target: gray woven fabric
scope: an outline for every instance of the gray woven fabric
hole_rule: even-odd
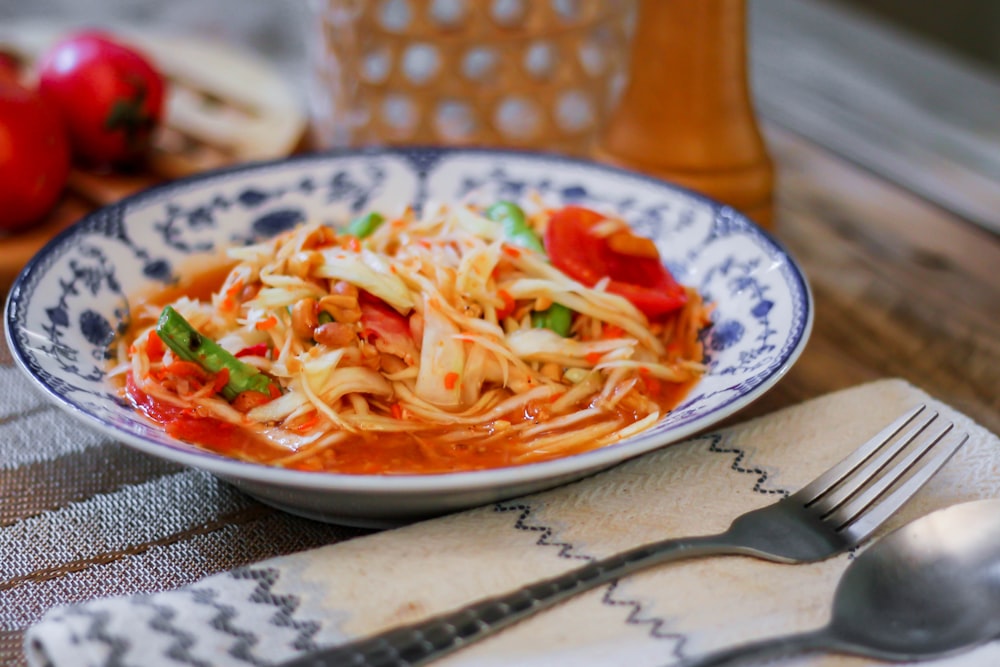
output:
[[[0,665],[26,665],[22,644],[24,631],[51,608],[101,597],[166,591],[192,583],[208,575],[283,554],[287,554],[359,535],[365,531],[315,523],[279,512],[253,500],[211,476],[138,453],[81,424],[48,401],[17,368],[12,367],[5,345],[0,344],[0,599]]]

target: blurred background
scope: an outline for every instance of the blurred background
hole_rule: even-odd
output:
[[[58,24],[112,26],[126,26],[141,29],[163,31],[241,45],[281,67],[289,77],[301,77],[306,50],[304,37],[310,0],[172,0],[168,2],[156,0],[4,0],[0,5],[0,32],[25,21]]]
[[[168,2],[153,0],[5,0],[0,6],[0,25],[23,19],[110,22],[153,28],[177,29],[253,45],[265,56],[293,66],[302,61],[305,53],[302,34],[308,4],[315,0],[272,0],[249,2],[238,0],[175,0]],[[801,0],[807,3],[825,4],[859,14],[882,23],[888,28],[922,40],[975,63],[1000,71],[1000,4],[992,0],[811,0]],[[752,11],[769,0],[748,0]]]
[[[303,76],[306,48],[303,36],[308,27],[309,5],[317,0],[272,0],[248,2],[241,0],[82,0],[5,0],[0,6],[0,27],[18,21],[29,20],[80,23],[117,24],[182,32],[251,46],[260,56],[280,64],[292,78]],[[897,38],[918,40],[977,66],[1000,72],[1000,3],[992,0],[799,0],[805,4],[823,5],[878,23]],[[748,0],[750,12],[766,12],[768,0]]]
[[[1000,206],[996,193],[1000,180],[1000,4],[993,0],[748,0],[750,78],[755,105],[762,119],[801,133],[823,146],[894,181],[959,216],[1000,231]],[[15,30],[26,21],[128,27],[175,34],[237,47],[275,70],[306,110],[309,76],[307,42],[313,29],[310,8],[322,0],[171,0],[4,0],[0,5],[0,32]],[[916,162],[929,167],[918,173],[909,167]]]
[[[1000,4],[992,0],[949,0],[945,3],[938,0],[826,0],[831,3],[853,10],[913,35],[948,51],[994,70],[1000,70]]]

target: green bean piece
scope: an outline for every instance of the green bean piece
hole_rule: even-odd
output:
[[[573,311],[564,305],[558,303],[554,303],[549,308],[543,311],[536,311],[532,312],[532,326],[535,328],[547,328],[564,337],[570,336]]]
[[[513,244],[545,254],[545,249],[543,243],[533,228],[528,224],[527,219],[522,209],[512,202],[506,201],[499,201],[488,208],[485,213],[487,218],[501,225],[505,238]]]
[[[172,307],[168,305],[163,310],[157,324],[156,333],[168,347],[180,358],[197,364],[210,373],[217,373],[226,368],[229,373],[229,380],[220,392],[229,401],[235,400],[236,396],[244,391],[256,391],[269,396],[272,382],[267,376],[252,366],[241,361],[209,338],[202,335],[181,315]]]
[[[374,233],[385,220],[384,216],[377,212],[370,212],[362,216],[353,219],[344,230],[345,234],[353,236],[359,239],[362,239]]]
[[[544,246],[536,231],[529,225],[522,209],[512,202],[506,201],[499,201],[486,210],[486,217],[501,224],[505,238],[519,246],[546,254]],[[551,307],[543,311],[533,311],[532,316],[532,326],[536,328],[547,328],[564,337],[570,334],[573,310],[555,302]]]
[[[331,314],[326,311],[320,311],[318,314],[318,322],[320,325],[335,322],[334,318]]]

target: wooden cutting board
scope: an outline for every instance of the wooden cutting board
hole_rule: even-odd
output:
[[[306,113],[295,91],[274,67],[230,46],[183,37],[159,35],[116,29],[113,33],[146,53],[169,80],[166,113],[146,166],[137,173],[97,173],[74,168],[61,199],[46,218],[26,230],[13,234],[0,233],[0,296],[4,295],[25,264],[53,237],[91,211],[160,182],[241,162],[281,158],[300,148],[307,125]],[[14,55],[25,64],[23,77],[27,85],[33,85],[32,63],[55,40],[72,28],[29,23],[0,26],[0,50]]]

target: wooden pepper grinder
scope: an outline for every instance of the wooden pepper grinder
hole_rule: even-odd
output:
[[[631,75],[617,109],[612,115],[596,149],[596,158],[669,180],[733,206],[763,226],[772,227],[774,172],[750,100],[747,72],[746,19],[745,0],[640,0],[638,20],[632,48]]]

